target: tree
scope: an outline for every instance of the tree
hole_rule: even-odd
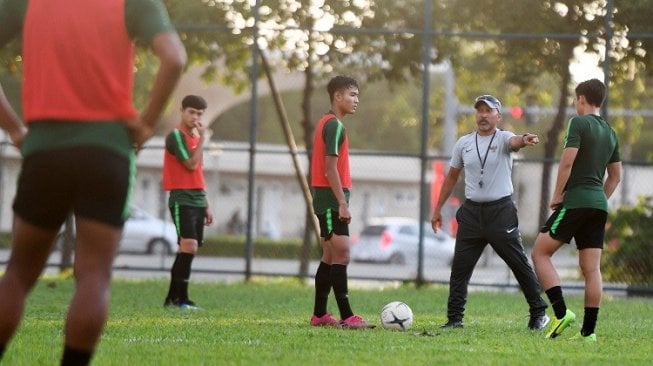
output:
[[[569,67],[578,49],[599,52],[608,39],[614,40],[626,34],[628,27],[615,21],[613,27],[618,33],[615,37],[605,28],[608,4],[604,1],[590,0],[545,1],[525,0],[516,3],[497,0],[474,1],[470,0],[436,2],[433,28],[436,32],[432,62],[450,58],[458,74],[468,78],[470,85],[459,86],[456,93],[469,101],[476,94],[487,92],[485,80],[503,80],[526,100],[549,104],[555,96],[558,113],[552,119],[544,139],[543,187],[540,198],[540,222],[547,216],[553,164],[567,117],[566,111],[571,101],[572,78]],[[394,83],[412,79],[423,71],[421,60],[424,1],[417,0],[361,2],[337,1],[324,6],[321,2],[287,0],[273,4],[269,1],[261,1],[258,45],[269,53],[277,68],[304,72],[306,77],[301,104],[305,146],[311,150],[314,115],[311,102],[315,87],[323,81],[326,75],[342,70],[352,73],[362,70],[367,81],[385,79]],[[190,11],[187,5],[170,9],[193,15],[192,22],[196,25],[224,18],[232,37],[205,37],[192,30],[185,40],[198,60],[210,59],[206,74],[237,85],[246,83],[253,20],[251,3],[242,2],[199,2],[206,10]],[[537,89],[537,83],[543,73],[554,74],[558,81],[558,91],[554,95]],[[624,23],[629,15],[646,10],[645,1],[619,3]],[[219,72],[216,59],[224,63],[226,72]],[[640,42],[627,50],[645,46]],[[506,89],[498,93],[511,94]],[[638,29],[647,29],[643,23]]]
[[[361,82],[383,78],[395,80],[405,80],[404,69],[414,73],[419,70],[419,42],[415,46],[413,36],[406,39],[401,36],[381,34],[371,35],[354,31],[369,26],[385,26],[390,19],[399,26],[406,22],[403,16],[408,9],[418,15],[421,1],[415,0],[394,1],[384,0],[373,3],[365,1],[338,1],[326,3],[321,1],[278,1],[264,0],[259,3],[258,14],[254,14],[257,4],[245,1],[223,2],[198,2],[189,4],[185,1],[167,0],[168,8],[175,21],[180,24],[190,61],[205,65],[204,76],[213,80],[218,79],[237,88],[244,86],[249,80],[250,45],[255,42],[262,51],[266,53],[273,68],[304,72],[305,78],[301,107],[304,144],[309,152],[309,162],[314,126],[317,116],[313,113],[311,101],[316,87],[330,75],[337,73],[365,75]],[[215,19],[224,19],[226,28],[232,34],[201,33],[201,25],[215,24]],[[307,270],[309,247],[312,237],[306,229],[300,273]],[[307,229],[312,209],[307,206]],[[383,17],[375,18],[376,13],[384,13]],[[397,57],[397,51],[404,51],[401,56]],[[380,10],[395,9],[385,13]],[[187,27],[183,24],[194,24]]]
[[[621,41],[625,38],[628,42],[613,42],[614,51],[613,56],[617,61],[624,60],[619,69],[627,74],[631,74],[634,70],[630,68],[629,60],[637,63],[636,68],[639,71],[645,71],[649,76],[653,76],[653,24],[650,19],[653,14],[650,1],[644,0],[619,0],[621,1],[610,0],[615,3],[614,23],[616,27],[615,32]]]
[[[575,48],[592,48],[602,40],[597,35],[604,31],[603,17],[606,13],[602,2],[577,0],[555,1],[524,0],[517,2],[509,2],[498,0],[477,1],[461,0],[450,2],[446,10],[448,19],[455,19],[455,24],[446,26],[460,32],[476,32],[479,41],[467,43],[466,47],[472,47],[476,55],[486,61],[484,69],[496,75],[503,75],[506,81],[521,88],[524,92],[525,97],[537,99],[538,95],[533,86],[540,75],[544,72],[555,74],[559,81],[557,108],[558,112],[553,119],[544,139],[544,162],[540,203],[540,222],[544,221],[547,215],[552,165],[558,147],[566,116],[566,110],[570,102],[570,88],[572,79],[569,67],[574,58]],[[480,73],[476,83],[482,83],[484,74]]]

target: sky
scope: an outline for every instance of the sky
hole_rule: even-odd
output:
[[[604,80],[604,71],[598,66],[599,56],[594,53],[587,53],[580,51],[575,53],[578,61],[570,65],[570,71],[575,83],[578,83],[592,78],[596,78],[600,80]]]

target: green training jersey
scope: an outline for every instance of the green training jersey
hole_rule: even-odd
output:
[[[565,188],[566,193],[563,205],[566,209],[581,208],[594,208],[607,211],[607,199],[603,187],[606,168],[608,164],[620,161],[619,144],[615,131],[601,116],[593,115],[571,117],[567,127],[564,148],[578,148],[578,152]]]
[[[203,208],[207,207],[206,191],[199,189],[178,189],[170,191],[168,207],[183,206],[196,207]]]
[[[331,188],[325,187],[313,187],[313,209],[316,214],[324,214],[329,209],[338,212],[339,204]],[[350,191],[347,189],[343,189],[347,202],[349,202],[350,195]]]
[[[21,148],[21,153],[25,157],[39,151],[78,146],[94,146],[106,148],[126,157],[130,156],[133,152],[133,143],[128,130],[122,121],[117,120],[99,121],[91,121],[94,123],[82,123],[78,121],[46,120],[30,121],[28,133]],[[129,37],[140,45],[148,45],[156,34],[169,31],[174,29],[166,10],[162,3],[157,0],[125,0],[125,24]],[[21,0],[0,0],[0,47],[21,35],[26,12],[29,1]]]

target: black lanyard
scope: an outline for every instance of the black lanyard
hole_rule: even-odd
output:
[[[483,159],[481,159],[481,157],[478,145],[478,131],[475,136],[475,141],[477,153],[481,167],[480,175],[481,175],[479,182],[479,187],[483,189],[483,180],[484,168],[490,148],[493,141],[496,135],[497,130],[495,130],[490,141],[487,148]]]

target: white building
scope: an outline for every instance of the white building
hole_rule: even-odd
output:
[[[352,150],[351,161],[352,176],[354,185],[350,204],[353,216],[351,234],[356,236],[367,219],[377,216],[402,216],[418,218],[420,203],[420,162],[418,158],[365,154],[358,154]],[[252,215],[255,235],[277,237],[300,237],[303,233],[305,217],[305,201],[294,170],[292,159],[287,146],[258,144],[255,156],[255,183]],[[226,232],[227,222],[237,210],[243,222],[247,217],[247,203],[249,180],[249,145],[245,143],[227,142],[211,142],[204,156],[204,164],[209,202],[215,217],[215,224],[207,229],[207,234]],[[139,154],[137,160],[138,171],[133,194],[133,203],[159,217],[169,218],[167,206],[167,193],[161,190],[161,173],[163,157],[163,137],[154,137]],[[538,229],[538,217],[541,177],[541,163],[517,161],[513,173],[515,191],[514,198],[519,210],[520,227],[524,235],[535,235]],[[4,143],[0,147],[0,230],[9,231],[11,227],[13,198],[21,159],[16,148]],[[638,195],[653,195],[653,186],[644,183],[653,181],[653,169],[649,166],[626,168],[623,183],[611,200],[612,207],[623,202],[634,203]],[[308,163],[305,154],[298,157],[305,175]],[[627,200],[622,199],[622,192],[628,192]],[[434,173],[429,172],[426,179],[431,180]],[[558,167],[554,166],[553,180]]]

